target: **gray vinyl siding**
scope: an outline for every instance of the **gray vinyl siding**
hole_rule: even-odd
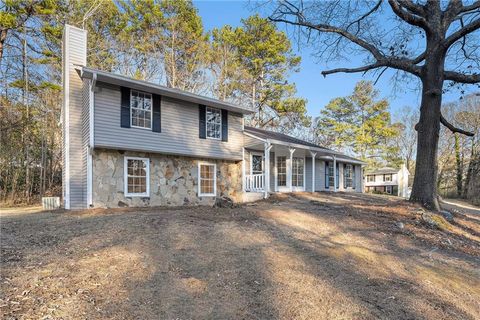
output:
[[[325,190],[325,161],[316,159],[315,162],[315,170],[316,174],[315,181],[315,191],[321,191]]]
[[[306,157],[305,160],[305,190],[308,191],[312,191],[312,158],[310,157]]]
[[[75,69],[75,65],[86,65],[86,58],[85,54],[86,50],[86,33],[82,30],[74,28],[65,28],[66,32],[69,32],[69,41],[64,45],[68,46],[68,54],[64,55],[66,66],[68,73],[64,74],[64,77],[68,77],[69,83],[69,88],[68,93],[69,103],[68,114],[65,113],[64,126],[68,125],[69,133],[69,137],[68,142],[64,134],[64,148],[68,143],[69,153],[69,172],[64,173],[69,176],[70,196],[70,206],[72,209],[85,208],[85,202],[83,196],[84,189],[83,176],[85,163],[84,163],[82,154],[83,140],[83,124],[82,120],[83,90],[83,82]],[[67,176],[63,182],[68,183]]]
[[[363,182],[362,169],[360,165],[355,165],[355,191],[358,192],[363,192],[363,188],[362,184]]]
[[[100,84],[95,93],[94,122],[94,133],[95,147],[111,148],[116,149],[154,152],[199,157],[235,160],[242,161],[242,149],[244,141],[242,123],[242,115],[229,112],[228,119],[228,142],[216,140],[199,138],[199,105],[162,96],[161,103],[161,133],[139,128],[121,128],[120,123],[120,105],[121,95],[119,87],[104,84]]]
[[[251,174],[250,170],[251,165],[250,163],[251,151],[246,149],[244,154],[244,158],[243,160],[245,163],[245,174],[247,175]]]

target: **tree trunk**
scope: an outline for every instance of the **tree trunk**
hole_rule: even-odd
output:
[[[456,177],[457,197],[461,197],[462,193],[462,189],[463,171],[462,161],[460,153],[460,149],[458,133],[454,133],[455,144],[455,148],[456,168]]]
[[[6,40],[8,29],[1,29],[0,32],[0,67],[3,58],[4,44]]]
[[[426,62],[422,74],[422,95],[420,111],[420,120],[416,127],[418,132],[417,157],[413,186],[410,201],[417,202],[429,209],[439,211],[439,207],[437,191],[437,177],[438,169],[437,158],[440,124],[441,106],[442,102],[443,76],[444,54],[439,52],[432,54]],[[438,39],[430,39],[427,43],[427,49],[429,41],[433,47],[437,46]],[[432,50],[440,50],[437,48],[432,48]]]

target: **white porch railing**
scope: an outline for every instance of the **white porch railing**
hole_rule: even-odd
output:
[[[245,175],[245,191],[254,192],[263,192],[264,190],[264,174],[255,174],[253,175]]]

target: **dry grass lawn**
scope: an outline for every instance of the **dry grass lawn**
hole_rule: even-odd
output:
[[[455,221],[444,230],[429,229],[420,221],[418,208],[401,200],[364,195],[303,193],[294,196],[286,195],[233,209],[222,209],[205,207],[102,210],[74,212],[3,212],[1,225],[0,318],[5,319],[436,319],[480,319],[480,215],[455,214]]]

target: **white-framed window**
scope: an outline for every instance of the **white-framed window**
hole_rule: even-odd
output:
[[[334,176],[334,167],[332,162],[325,162],[326,166],[325,175],[325,188],[335,187],[334,186],[335,181]],[[337,172],[338,174],[338,169]]]
[[[221,115],[221,110],[219,109],[214,108],[206,107],[206,137],[212,139],[221,139],[222,124]]]
[[[392,174],[385,174],[383,177],[384,182],[391,182],[392,180]]]
[[[150,129],[152,128],[152,95],[149,93],[140,92],[140,91],[131,90],[130,101],[131,128],[132,127]]]
[[[344,188],[352,188],[353,186],[353,174],[352,165],[350,164],[346,164],[344,168]]]
[[[287,177],[286,156],[278,156],[277,159],[277,186],[287,186],[287,182],[286,177]]]
[[[148,158],[132,157],[124,157],[124,181],[125,191],[124,189],[125,196],[130,197],[136,196],[145,197],[149,197],[150,185],[150,171],[149,173],[150,162]]]
[[[292,162],[292,186],[295,187],[303,187],[304,185],[304,158],[297,157],[293,157]]]
[[[216,196],[216,164],[212,163],[204,163],[200,162],[198,165],[199,178],[198,189],[198,196]]]
[[[375,182],[375,175],[367,175],[367,182]]]

